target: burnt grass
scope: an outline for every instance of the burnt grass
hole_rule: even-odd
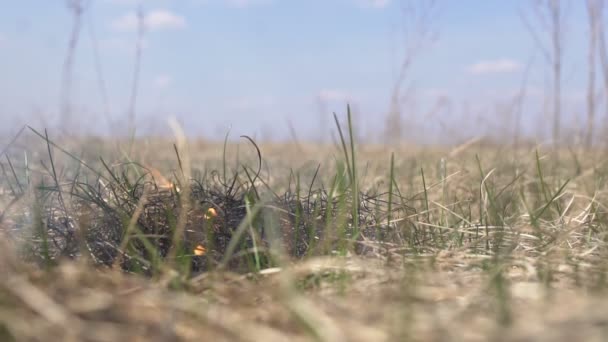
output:
[[[36,177],[23,165],[15,171],[16,162],[12,162],[8,153],[5,157],[11,170],[8,174],[4,168],[6,207],[0,215],[4,236],[19,246],[18,253],[22,259],[46,268],[65,260],[84,258],[94,267],[118,267],[127,272],[151,276],[161,271],[161,266],[169,262],[191,275],[219,268],[237,272],[249,272],[279,265],[277,258],[296,260],[312,256],[377,253],[384,249],[383,244],[396,244],[413,235],[413,221],[403,220],[397,224],[387,224],[387,193],[375,194],[362,192],[353,197],[351,178],[344,166],[333,178],[328,190],[323,186],[313,189],[320,165],[313,176],[311,184],[300,184],[299,176],[292,173],[286,190],[278,195],[260,176],[260,172],[243,166],[235,168],[230,176],[226,176],[226,170],[206,170],[203,177],[185,179],[183,171],[175,171],[166,179],[155,179],[154,171],[136,162],[115,163],[111,167],[100,155],[98,169],[56,144],[46,136],[34,131],[48,150],[47,160],[40,160],[41,168]],[[59,179],[54,153],[63,154],[77,165],[69,180]],[[415,210],[406,204],[408,200],[397,194],[392,194],[392,212],[415,214]],[[258,165],[262,164],[262,155],[255,142],[251,141],[258,154]],[[29,175],[27,181],[17,175],[18,171]],[[201,245],[204,252],[200,255],[195,254],[195,249]],[[176,163],[182,163],[176,152]],[[180,219],[184,221],[177,234]],[[231,240],[234,245],[227,255]]]
[[[10,217],[15,224],[8,232],[10,238],[22,240],[23,257],[40,265],[66,258],[70,259],[87,257],[97,266],[111,266],[117,262],[123,270],[151,275],[155,266],[165,262],[171,248],[176,245],[175,228],[182,209],[182,200],[177,189],[160,189],[152,182],[140,182],[127,188],[125,184],[111,183],[104,189],[94,188],[88,184],[74,183],[72,192],[64,193],[64,201],[69,201],[69,209],[64,210],[56,188],[38,187],[36,196],[45,196],[37,208],[38,221],[33,224],[38,227],[33,232],[25,226],[32,223],[25,218],[33,214],[29,210]],[[273,267],[273,262],[269,250],[273,234],[279,237],[280,246],[290,258],[298,259],[310,255],[322,255],[336,249],[340,239],[350,239],[358,252],[365,249],[355,242],[377,233],[369,224],[373,221],[370,203],[376,201],[374,197],[366,198],[361,204],[359,223],[367,226],[355,237],[351,213],[344,213],[348,228],[340,232],[331,232],[326,226],[327,210],[333,210],[332,218],[337,215],[340,198],[334,197],[330,204],[326,191],[319,190],[299,197],[291,192],[264,202],[265,207],[250,219],[254,234],[247,232],[237,244],[229,264],[229,270],[245,272],[251,271],[254,245],[263,260],[263,268]],[[261,201],[249,186],[231,190],[223,185],[209,186],[191,180],[185,228],[177,243],[182,249],[177,258],[190,265],[189,271],[196,274],[219,266],[238,227],[247,219],[246,197]],[[138,216],[135,232],[125,250],[119,248],[127,235],[129,218]],[[198,245],[205,247],[205,255],[199,256],[192,254]],[[112,205],[101,193],[108,193],[118,205]],[[138,204],[143,202],[141,213],[136,215]],[[209,208],[214,208],[216,215],[209,215]],[[144,187],[153,188],[144,195]],[[22,236],[27,231],[31,236]],[[348,192],[340,196],[349,197]]]

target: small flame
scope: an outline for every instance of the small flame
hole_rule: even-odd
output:
[[[212,207],[208,209],[207,212],[204,216],[205,219],[209,220],[215,217],[217,217],[217,211]]]
[[[149,168],[151,176],[153,177],[157,187],[162,190],[169,190],[173,188],[174,184],[161,174],[160,171],[154,168]]]
[[[201,256],[205,255],[207,251],[205,247],[201,245],[197,245],[193,252],[197,256]]]

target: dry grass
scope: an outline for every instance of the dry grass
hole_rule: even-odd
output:
[[[234,145],[227,148],[228,177],[238,170],[244,187],[233,193],[234,207],[227,206],[225,189],[212,182],[223,179],[222,145],[191,142],[189,151],[194,179],[217,172],[203,188],[206,192],[193,203],[212,201],[232,230],[226,232],[233,239],[242,223],[245,244],[234,251],[248,262],[222,265],[227,247],[210,246],[205,268],[196,269],[170,259],[159,244],[150,247],[161,254],[157,267],[143,270],[112,262],[96,262],[94,252],[76,243],[74,255],[54,251],[51,258],[31,235],[14,233],[18,230],[31,233],[36,227],[49,228],[49,208],[60,207],[57,188],[70,188],[75,179],[94,184],[97,180],[76,167],[72,159],[54,149],[54,164],[63,183],[49,176],[50,166],[28,165],[31,175],[40,170],[39,183],[32,181],[19,197],[18,182],[25,173],[15,158],[12,163],[18,178],[4,178],[3,211],[0,265],[0,340],[132,341],[217,340],[387,341],[398,340],[429,341],[453,340],[476,341],[498,340],[519,341],[601,341],[608,331],[606,292],[607,251],[606,178],[608,174],[602,151],[561,150],[558,154],[543,153],[541,147],[516,150],[474,141],[455,148],[396,147],[392,173],[389,153],[382,147],[361,146],[356,149],[359,198],[359,234],[353,233],[352,198],[349,185],[332,182],[338,175],[349,174],[339,162],[345,158],[342,149],[310,145],[261,145],[264,160],[258,180],[248,181],[242,165],[254,175],[257,165],[255,149],[246,144]],[[257,203],[282,207],[292,233],[318,222],[317,237],[324,248],[312,249],[307,243],[305,256],[291,254],[286,236],[275,246],[270,237],[250,235],[249,225],[272,231],[266,217],[253,215]],[[167,179],[179,183],[179,168],[170,142],[138,141],[132,159],[160,170]],[[140,205],[144,190],[133,183],[131,190],[140,193],[132,199],[125,195],[122,209],[132,215],[141,210],[135,221],[115,221],[117,226],[133,224],[143,230],[151,216],[143,208],[155,201],[153,196]],[[60,144],[100,171],[98,155],[117,162],[125,159],[110,146],[81,154],[67,143]],[[185,226],[216,227],[204,225],[205,206],[193,207]],[[158,205],[179,212],[182,201],[174,187]],[[148,247],[140,244],[113,256],[139,256],[152,264]],[[71,213],[77,206],[74,188],[63,192],[65,205]],[[254,188],[267,195],[273,191],[282,199],[265,200],[263,195],[248,207]],[[24,215],[33,215],[32,195],[39,193],[39,219],[23,220]],[[98,216],[78,216],[77,223],[96,222],[112,210],[101,209]],[[24,259],[24,246],[39,246],[37,252]],[[331,209],[328,199],[344,193]],[[116,194],[123,182],[110,181]],[[310,203],[321,203],[317,212]],[[170,220],[160,226],[171,227]]]

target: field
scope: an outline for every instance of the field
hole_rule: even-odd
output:
[[[608,333],[608,261],[606,193],[608,170],[605,151],[535,145],[503,146],[482,138],[451,147],[360,145],[350,139],[353,128],[345,122],[336,129],[339,139],[334,145],[257,143],[246,136],[223,143],[189,140],[176,133],[176,139],[147,138],[120,141],[98,138],[54,139],[46,133],[26,128],[3,150],[0,213],[0,341],[186,341],[195,340],[258,341],[603,341]]]

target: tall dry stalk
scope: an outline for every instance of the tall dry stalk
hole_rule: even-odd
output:
[[[521,122],[523,114],[524,107],[524,103],[527,93],[527,89],[530,71],[533,64],[533,59],[530,59],[526,66],[521,82],[519,90],[514,99],[514,108],[513,113],[515,117],[514,123],[513,140],[514,151],[517,151],[519,149],[521,140]]]
[[[564,38],[565,16],[564,6],[565,1],[561,0],[534,0],[531,4],[531,11],[534,17],[531,22],[526,15],[522,15],[523,22],[530,33],[536,44],[538,49],[542,52],[547,64],[551,65],[552,83],[552,136],[554,145],[558,145],[560,142],[562,90],[562,76],[564,49]]]
[[[596,56],[598,39],[599,23],[598,18],[601,7],[600,7],[602,0],[588,0],[586,2],[589,21],[589,39],[588,62],[588,77],[587,100],[587,129],[585,135],[585,148],[591,148],[593,143],[594,127],[596,112],[596,88],[595,84],[596,74]]]
[[[133,72],[132,87],[129,101],[128,118],[128,136],[131,141],[128,155],[131,156],[131,149],[136,132],[135,122],[136,120],[136,108],[139,85],[140,72],[145,28],[145,21],[144,12],[142,6],[140,5],[137,12],[138,24],[134,67]]]
[[[68,43],[66,57],[64,61],[62,73],[62,81],[60,113],[60,124],[65,130],[70,123],[72,114],[71,112],[72,106],[71,101],[72,79],[72,74],[76,51],[78,44],[82,22],[82,15],[84,11],[86,3],[82,0],[67,0],[66,5],[72,16],[72,26]]]
[[[434,27],[434,20],[436,19],[438,10],[437,1],[433,0],[401,0],[401,16],[402,26],[400,32],[403,46],[403,50],[393,86],[391,94],[388,113],[385,123],[385,137],[386,143],[398,143],[402,139],[403,131],[402,105],[405,85],[412,65],[415,60],[426,45],[435,41],[437,37],[437,33]]]
[[[102,63],[99,52],[98,40],[95,32],[94,25],[94,21],[92,17],[92,12],[91,8],[88,12],[88,17],[87,24],[88,32],[91,43],[94,62],[95,70],[97,77],[97,82],[100,94],[100,98],[102,107],[102,111],[103,115],[106,120],[108,128],[111,132],[112,128],[112,121],[110,115],[110,108],[107,90]]]
[[[605,4],[603,0],[597,0],[597,10],[596,12],[598,25],[597,27],[599,56],[600,58],[600,64],[602,68],[602,75],[604,87],[604,91],[606,100],[604,101],[605,105],[605,114],[604,125],[601,129],[605,132],[608,131],[608,54],[606,41],[605,32],[603,24],[603,18],[605,8]],[[604,143],[608,144],[608,140],[605,140]]]

